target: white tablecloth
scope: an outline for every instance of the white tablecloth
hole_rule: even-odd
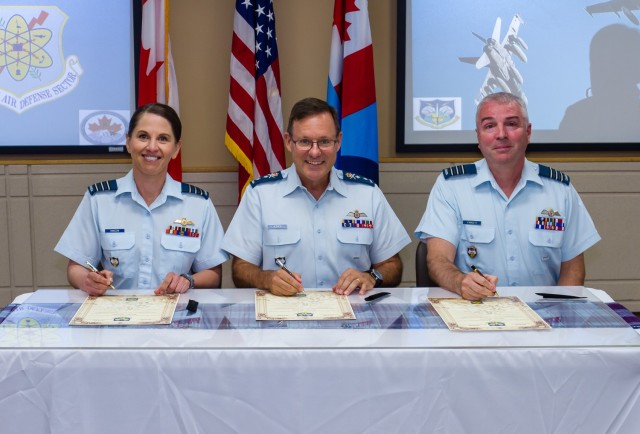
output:
[[[59,337],[56,331],[39,330],[40,336],[16,342],[17,336],[0,338],[0,432],[5,433],[317,433],[490,433],[636,433],[640,424],[640,337],[630,329],[574,329],[578,343],[571,344],[571,329],[534,332],[453,333],[446,330],[248,330],[170,330],[168,341],[146,329],[147,336],[109,328],[73,337],[80,329],[63,329],[72,335]],[[248,292],[234,290],[233,294],[193,292],[188,297],[249,297]],[[84,297],[77,292],[37,292],[33,297]],[[396,295],[405,299],[424,296],[426,289],[401,289]],[[457,346],[463,339],[481,339],[482,345]],[[401,332],[417,332],[403,340]],[[444,345],[447,334],[452,345]],[[181,333],[185,344],[177,341]]]

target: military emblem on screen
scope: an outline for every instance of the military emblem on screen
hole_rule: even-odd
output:
[[[3,49],[0,53],[0,105],[17,113],[21,113],[29,109],[65,96],[75,89],[83,72],[77,56],[71,55],[65,61],[62,50],[62,32],[68,17],[59,8],[50,6],[35,7],[27,6],[1,6],[0,11],[0,45]]]
[[[79,110],[79,120],[80,144],[86,145],[90,144],[97,145],[126,145],[126,135],[128,128],[128,122],[129,112],[121,110]]]
[[[430,129],[452,129],[457,123],[459,130],[460,118],[458,111],[456,99],[426,99],[418,98],[419,105],[415,119],[417,123]]]

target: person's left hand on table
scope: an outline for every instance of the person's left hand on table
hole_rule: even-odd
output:
[[[183,293],[187,292],[190,286],[189,280],[182,276],[174,273],[173,272],[169,272],[161,283],[159,287],[154,291],[156,295],[160,295],[176,293]]]
[[[338,281],[332,288],[333,292],[340,295],[348,295],[354,291],[359,289],[359,294],[363,295],[375,287],[375,281],[369,273],[359,271],[349,268],[343,272]]]

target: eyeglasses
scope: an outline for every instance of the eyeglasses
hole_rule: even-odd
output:
[[[325,139],[312,140],[305,138],[298,140],[291,139],[292,142],[301,150],[307,151],[312,149],[313,145],[316,144],[320,150],[326,150],[331,148],[337,144],[338,140],[336,139],[329,139],[323,138]]]

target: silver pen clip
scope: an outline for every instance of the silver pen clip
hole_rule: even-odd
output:
[[[283,257],[276,257],[275,260],[276,265],[282,269],[286,272],[293,277],[294,277],[292,272],[286,267],[285,263],[286,259]]]

